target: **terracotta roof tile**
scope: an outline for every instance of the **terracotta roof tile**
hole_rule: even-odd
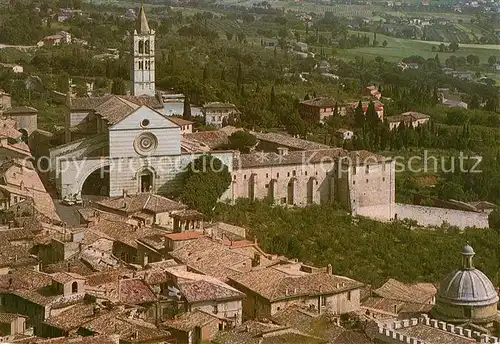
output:
[[[154,213],[154,214],[159,213],[183,210],[187,208],[187,206],[183,204],[159,195],[148,193],[139,193],[139,194],[123,196],[105,199],[96,203],[101,206],[124,212],[130,214],[144,211]]]
[[[201,237],[190,241],[185,245],[169,253],[172,257],[193,269],[204,274],[213,276],[223,281],[227,280],[229,276],[237,275],[241,272],[250,270],[251,266],[251,258],[233,251],[225,245],[205,237]]]
[[[185,231],[187,232],[166,234],[165,237],[169,239],[174,241],[183,240],[187,240],[194,239],[200,237],[204,235],[202,232],[190,231]]]
[[[325,294],[335,294],[349,290],[361,288],[363,284],[357,281],[340,276],[332,275],[323,272],[317,273],[289,273],[273,267],[269,267],[264,269],[251,271],[231,278],[231,280],[244,287],[260,295],[271,302],[283,299],[301,297],[301,296]]]
[[[419,303],[430,303],[437,291],[436,287],[431,284],[406,284],[398,281],[394,279],[390,279],[379,288],[373,291],[375,294],[379,296],[387,299],[406,302]]]
[[[198,310],[193,311],[184,313],[172,319],[165,321],[162,325],[169,329],[173,329],[186,332],[192,330],[196,327],[201,327],[205,326],[210,323],[215,322],[220,322],[220,319],[208,313]]]
[[[327,149],[331,148],[330,146],[323,144],[294,137],[287,134],[273,133],[251,132],[258,140],[271,142],[281,146],[299,150],[312,150]]]
[[[300,104],[309,105],[307,106],[321,107],[321,108],[325,107],[329,107],[333,108],[337,102],[333,99],[324,97],[319,97],[317,98],[301,101]]]

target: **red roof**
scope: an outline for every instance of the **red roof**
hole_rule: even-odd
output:
[[[173,240],[185,240],[194,239],[204,235],[202,232],[190,231],[185,231],[187,232],[178,233],[174,233],[165,235],[166,238]]]

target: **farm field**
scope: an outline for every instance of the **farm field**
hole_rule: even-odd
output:
[[[432,52],[432,46],[438,46],[443,42],[429,41],[421,41],[398,38],[378,34],[376,39],[380,42],[387,40],[388,44],[386,48],[380,47],[366,47],[351,49],[338,49],[338,55],[342,58],[351,59],[357,56],[368,58],[373,58],[380,56],[389,61],[399,61],[403,58],[413,55],[418,55],[426,58],[430,58],[435,56],[437,52]],[[438,52],[440,59],[443,61],[451,55],[460,56],[466,56],[470,54],[478,55],[480,59],[481,63],[486,63],[488,58],[493,55],[500,55],[500,45],[495,45],[460,44],[458,51],[451,53]],[[351,31],[351,33],[359,33],[356,31]],[[368,34],[363,32],[358,32],[361,34]]]

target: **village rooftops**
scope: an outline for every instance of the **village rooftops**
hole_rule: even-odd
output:
[[[225,300],[242,299],[246,296],[243,293],[213,277],[206,275],[194,273],[175,267],[165,269],[167,273],[174,277],[177,282],[176,284],[186,301],[190,303],[194,303],[218,300]]]
[[[487,335],[475,330],[475,327],[468,328],[468,324],[464,324],[465,327],[455,325],[429,318],[427,315],[423,315],[418,318],[413,318],[404,320],[386,321],[378,323],[378,332],[375,336],[376,342],[387,343],[403,343],[442,344],[470,344],[479,342],[484,343],[498,343],[498,338]]]
[[[168,338],[169,333],[163,330],[158,329],[155,325],[138,319],[132,319],[123,311],[115,310],[113,311],[98,317],[82,325],[80,328],[95,334],[118,334],[125,344],[132,338],[134,338],[132,342],[145,343],[163,343]]]
[[[130,214],[141,212],[151,213],[156,214],[187,209],[187,206],[181,203],[169,199],[165,197],[150,193],[141,193],[133,195],[128,195],[118,197],[110,198],[95,203],[99,206],[110,209],[118,210],[125,213]]]
[[[174,213],[170,216],[174,219],[183,220],[203,220],[205,217],[205,215],[193,209],[188,209],[175,213]]]
[[[120,278],[124,277],[123,271],[118,270],[116,275],[114,272],[99,274],[95,276],[104,276],[108,273],[110,277],[116,276],[117,277],[108,283],[103,283],[103,281],[99,281],[96,277],[91,277],[92,281],[91,283],[98,283],[94,285],[89,285],[86,289],[88,294],[95,295],[100,295],[108,299],[113,302],[123,303],[124,304],[135,305],[157,301],[157,297],[150,287],[145,282],[143,279],[135,278]]]
[[[205,237],[200,237],[191,241],[185,245],[170,252],[170,256],[176,260],[185,264],[193,271],[213,276],[225,282],[229,276],[237,275],[242,272],[250,270],[252,259],[240,253],[235,252],[221,242]]]
[[[334,99],[323,97],[319,97],[313,99],[305,100],[301,101],[300,104],[321,108],[333,108],[337,103]]]
[[[71,98],[71,103],[70,108],[73,110],[93,110],[97,112],[97,108],[104,103],[110,99],[114,98],[114,102],[120,101],[120,99],[134,104],[138,107],[142,106],[146,106],[156,110],[163,109],[163,104],[156,97],[146,96],[128,96],[120,95],[122,96],[112,95],[107,95],[99,97],[81,97]]]
[[[90,303],[78,303],[70,308],[58,314],[47,319],[44,323],[50,326],[60,329],[64,331],[69,331],[77,328],[81,325],[95,318],[94,313],[95,305]]]
[[[325,272],[313,273],[308,273],[299,271],[285,272],[284,269],[278,269],[274,267],[270,267],[260,270],[256,270],[235,276],[230,278],[233,282],[251,291],[272,302],[282,300],[315,295],[328,295],[341,293],[347,291],[361,288],[363,284],[357,281],[344,277],[329,274]]]
[[[261,141],[265,141],[277,144],[284,147],[291,148],[291,149],[304,151],[309,150],[327,149],[331,148],[330,146],[323,144],[294,137],[287,134],[273,133],[251,132],[257,139]]]
[[[179,241],[195,239],[204,236],[204,233],[195,231],[184,231],[186,232],[178,233],[174,233],[166,234],[165,237],[166,238],[173,241]]]
[[[38,112],[39,111],[35,108],[26,106],[20,106],[18,107],[13,107],[6,110],[4,110],[4,114],[8,115],[12,115],[14,116],[20,114],[28,114],[26,113],[33,114],[37,114]]]
[[[263,323],[255,321],[248,321],[243,324],[231,330],[218,333],[214,341],[214,342],[222,344],[266,344],[289,343],[312,344],[325,344],[329,342],[324,339],[316,337],[316,336],[303,333],[298,330],[289,327],[267,323]]]
[[[390,279],[380,287],[373,292],[380,297],[393,300],[416,303],[431,303],[432,300],[437,292],[437,288],[432,284],[428,283],[406,284],[393,279]]]
[[[17,290],[29,290],[41,288],[52,284],[52,276],[48,274],[30,269],[26,268],[27,269],[17,269],[8,274],[0,275],[0,291]]]
[[[38,174],[31,164],[24,161],[16,159],[12,159],[7,161],[0,165],[0,174],[4,179],[5,183],[9,186],[16,186],[23,189],[29,189],[26,191],[34,190],[44,192],[46,191],[44,186]]]
[[[59,272],[51,275],[54,281],[58,283],[63,284],[68,283],[75,280],[82,280],[86,279],[82,276],[78,274],[69,272]]]
[[[215,102],[208,102],[210,103],[205,103],[203,106],[204,109],[225,109],[238,111],[237,110],[235,105],[231,103]]]
[[[214,315],[207,313],[197,309],[191,312],[187,312],[180,315],[172,319],[165,321],[162,325],[168,329],[173,329],[181,331],[191,331],[197,327],[201,328],[212,322],[218,322],[221,320]]]
[[[99,335],[95,336],[87,336],[69,337],[49,338],[51,339],[36,337],[26,337],[26,338],[13,341],[13,343],[20,344],[116,344],[119,338],[118,335]]]
[[[195,122],[187,120],[186,120],[182,118],[171,116],[169,116],[168,119],[176,124],[181,127],[184,126],[189,125],[191,125]]]
[[[409,111],[411,112],[406,112],[399,115],[386,117],[387,121],[390,122],[394,122],[409,121],[413,122],[422,119],[428,119],[431,117],[430,116],[417,112]]]
[[[1,245],[0,254],[0,268],[9,267],[9,268],[28,267],[32,267],[38,265],[38,257],[31,255],[27,247],[23,245],[14,245],[10,243],[5,243]]]
[[[300,331],[306,333],[322,338],[327,339],[328,343],[343,344],[368,344],[373,343],[366,334],[353,330],[349,330],[336,324],[336,320],[340,320],[330,313],[325,313],[319,314],[316,312],[312,312],[297,305],[292,305],[281,310],[271,317],[272,321],[282,326],[286,326],[291,327]]]
[[[17,130],[15,126],[17,124],[10,122],[12,121],[4,120],[0,120],[0,136],[10,138],[16,140],[21,138],[22,137],[22,133]]]
[[[235,132],[243,130],[232,126],[227,126],[216,130],[204,131],[200,131],[193,133],[188,133],[183,135],[184,138],[190,141],[207,147],[210,149],[216,149],[228,144],[229,142],[229,137]]]
[[[137,240],[150,235],[159,234],[163,233],[162,231],[146,227],[137,228],[137,227],[126,224],[127,223],[109,221],[101,219],[91,227],[92,231],[99,232],[112,239],[133,248],[137,248]]]

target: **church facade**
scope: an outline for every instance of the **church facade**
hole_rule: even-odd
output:
[[[144,9],[141,7],[132,39],[133,62],[131,69],[132,87],[128,96],[107,95],[102,97],[75,98],[69,95],[67,101],[69,109],[65,124],[65,143],[50,150],[51,176],[62,198],[77,198],[91,190],[105,196],[118,196],[126,192],[130,194],[149,192],[168,194],[175,182],[176,176],[192,161],[206,152],[189,153],[182,150],[182,128],[165,114],[162,99],[156,92],[155,86],[154,31],[149,28]],[[354,213],[389,221],[394,215],[394,165],[392,161],[366,151],[348,152],[338,147],[288,152],[279,154],[262,152],[246,154],[230,151],[211,151],[211,155],[220,159],[228,168],[232,176],[232,183],[220,200],[233,202],[239,198],[261,199],[265,198],[272,199],[274,203],[286,206],[299,206],[336,202],[344,205]]]

